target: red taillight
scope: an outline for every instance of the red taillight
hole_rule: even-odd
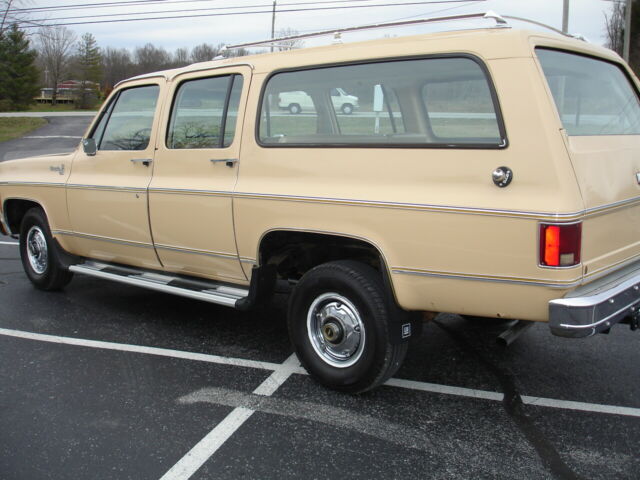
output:
[[[560,267],[573,266],[580,263],[581,236],[582,224],[577,222],[577,224],[561,225],[554,225],[540,224],[540,262],[542,266]]]

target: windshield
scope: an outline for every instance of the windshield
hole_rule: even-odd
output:
[[[564,127],[570,136],[640,134],[640,103],[637,95],[627,76],[619,66],[613,63],[581,55],[537,47],[536,52],[539,59]]]

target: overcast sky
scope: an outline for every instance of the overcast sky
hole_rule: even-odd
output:
[[[32,19],[48,18],[50,22],[59,17],[91,16],[98,20],[145,16],[190,15],[246,11],[263,11],[267,13],[209,17],[77,25],[67,26],[79,34],[90,32],[95,36],[100,46],[133,48],[149,42],[173,51],[177,47],[191,47],[205,42],[214,44],[223,43],[231,44],[270,38],[272,0],[211,0],[177,1],[165,0],[166,4],[152,4],[124,7],[65,10],[32,14]],[[314,11],[280,12],[276,14],[276,30],[291,28],[303,33],[318,30],[407,19],[478,12],[492,10],[504,15],[523,16],[561,29],[563,0],[495,0],[425,4],[398,6],[397,3],[420,2],[424,0],[356,0],[352,2],[341,0],[329,4],[326,0],[278,0],[278,9],[298,9],[310,7],[344,7],[352,5],[367,5],[396,4],[387,7],[347,8]],[[607,0],[570,0],[569,32],[583,34],[591,43],[605,44],[605,13],[610,13],[613,3]],[[343,41],[378,37],[384,34],[401,35],[433,30],[424,26],[345,35]],[[27,0],[25,6],[41,7],[103,2],[107,0]],[[221,8],[234,6],[232,10],[201,11],[185,12],[192,9]],[[174,11],[170,13],[148,15],[139,13],[153,11]],[[471,24],[458,24],[438,28],[465,28]],[[122,17],[96,18],[107,14],[128,14]],[[64,22],[79,22],[92,20],[86,18],[64,20]],[[490,25],[487,21],[479,20],[471,25]],[[305,45],[313,45],[319,41],[308,40]],[[509,22],[515,26],[524,26],[516,22]]]

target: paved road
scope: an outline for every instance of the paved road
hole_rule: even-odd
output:
[[[638,351],[639,335],[619,326],[611,334],[580,341],[551,337],[545,325],[534,326],[507,350],[494,343],[502,325],[445,314],[425,326],[422,336],[414,341],[404,366],[387,385],[362,396],[340,395],[318,386],[298,367],[286,337],[285,299],[277,298],[269,309],[247,313],[78,275],[63,292],[47,293],[33,289],[22,272],[17,246],[11,238],[0,238],[0,479],[154,479],[257,478],[374,478],[637,479],[640,468],[640,375]],[[66,123],[51,133],[70,132]]]
[[[78,116],[80,115],[52,116],[46,115],[48,124],[29,133],[24,137],[0,143],[0,161],[54,153],[65,153],[73,151],[79,143],[88,126],[94,117],[90,115]]]

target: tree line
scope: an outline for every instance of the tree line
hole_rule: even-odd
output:
[[[107,47],[101,48],[90,32],[79,37],[71,30],[63,26],[40,28],[35,35],[29,37],[16,24],[8,25],[1,23],[0,28],[0,111],[27,109],[42,87],[50,88],[52,105],[58,101],[60,83],[67,80],[76,80],[79,84],[74,102],[77,108],[92,108],[97,100],[105,97],[119,81],[134,76],[165,69],[182,67],[192,63],[208,61],[220,56],[224,57],[241,56],[250,53],[245,49],[226,50],[223,43],[213,44],[203,43],[192,48],[183,47],[171,52],[150,43],[132,49]],[[279,46],[278,50],[296,48],[302,44],[297,41],[289,41],[289,45]],[[286,29],[277,33],[281,36],[296,34],[294,30]]]

